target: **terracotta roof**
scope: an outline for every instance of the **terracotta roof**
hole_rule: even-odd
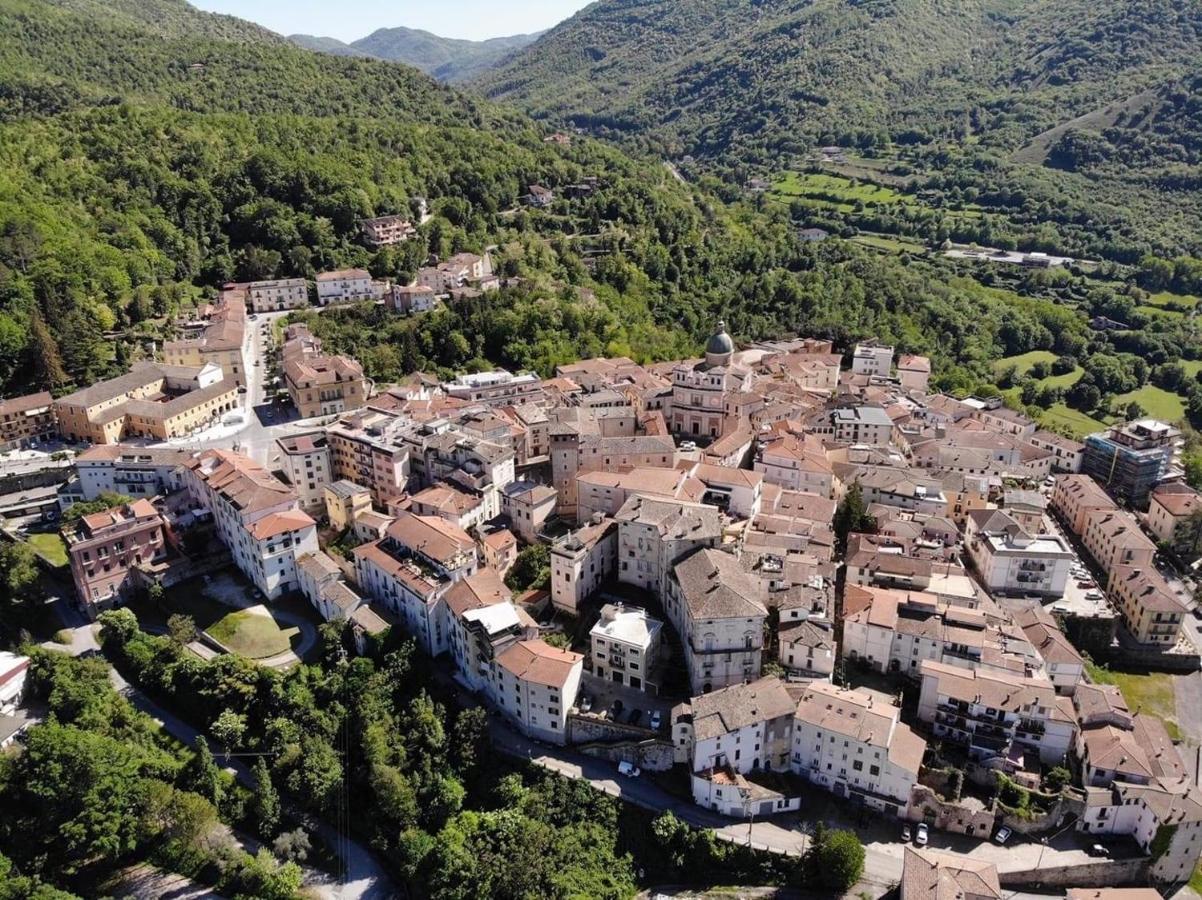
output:
[[[691,699],[695,739],[699,741],[715,738],[747,726],[793,714],[796,705],[782,682],[776,676],[767,676],[753,682],[736,684]]]
[[[458,616],[471,609],[477,609],[512,601],[512,593],[502,580],[498,572],[486,566],[473,575],[461,579],[453,585],[444,598],[453,615]]]
[[[964,856],[907,846],[904,851],[903,868],[900,896],[901,900],[963,900],[970,897],[974,900],[988,900],[1003,897],[996,865]]]
[[[286,533],[300,530],[316,524],[310,516],[301,510],[292,510],[269,515],[251,525],[249,530],[253,538],[262,541]]]
[[[582,664],[583,656],[552,647],[542,640],[529,640],[512,644],[496,656],[496,662],[518,679],[561,689],[565,686],[574,668]],[[571,703],[575,698],[561,698],[564,703]]]

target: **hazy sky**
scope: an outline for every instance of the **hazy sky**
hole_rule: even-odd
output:
[[[387,3],[376,0],[191,0],[195,6],[205,10],[231,14],[253,21],[282,34],[301,33],[334,37],[348,42],[366,36],[378,28],[402,26],[424,29],[446,37],[478,39],[539,31],[550,27],[587,5],[590,0],[521,0],[502,4],[494,0],[395,0]]]

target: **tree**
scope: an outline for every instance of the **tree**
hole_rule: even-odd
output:
[[[865,860],[865,849],[855,833],[847,830],[829,830],[820,827],[815,833],[811,847],[807,854],[808,867],[817,881],[825,887],[841,894],[850,889],[862,877]]]
[[[36,374],[39,383],[54,389],[67,384],[69,379],[64,366],[58,345],[39,313],[35,314],[30,322],[31,346]]]
[[[40,585],[39,573],[35,552],[29,544],[22,542],[0,544],[0,571],[2,578],[0,585],[0,599],[13,606],[26,606],[41,599],[43,595]]]
[[[224,786],[220,770],[217,766],[207,741],[203,735],[197,735],[194,745],[194,753],[183,774],[184,783],[190,790],[204,798],[215,807],[220,807],[224,792]]]
[[[303,881],[301,868],[291,861],[279,865],[267,848],[263,848],[253,857],[248,857],[246,862],[238,874],[239,889],[235,900],[293,900]]]
[[[210,730],[213,735],[227,752],[240,747],[247,729],[246,716],[229,709],[224,709],[213,723]]]
[[[198,635],[198,629],[192,617],[185,614],[176,613],[168,617],[167,624],[168,633],[174,643],[180,646],[184,646],[196,640]],[[151,587],[158,587],[161,594],[162,587],[156,582]]]
[[[838,548],[841,553],[846,549],[848,537],[851,533],[875,533],[877,527],[875,518],[869,514],[863,500],[862,490],[858,482],[853,482],[847,490],[836,511],[833,523]]]
[[[311,844],[308,834],[299,827],[290,831],[280,834],[273,843],[272,847],[276,856],[290,862],[302,863],[306,860],[311,849]]]
[[[525,547],[518,555],[513,565],[505,577],[505,584],[515,591],[522,591],[534,589],[547,589],[550,584],[550,553],[548,545],[540,543]]]
[[[147,590],[147,598],[150,603],[157,608],[161,605],[165,595],[165,591],[161,582],[157,580],[150,584]],[[193,621],[193,629],[195,629],[195,624]],[[170,627],[170,620],[168,624]]]
[[[272,782],[270,771],[264,757],[258,757],[253,767],[254,791],[251,803],[251,812],[257,824],[259,836],[267,840],[275,834],[281,815],[281,805],[279,795]]]

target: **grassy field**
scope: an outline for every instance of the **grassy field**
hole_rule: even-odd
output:
[[[235,609],[205,594],[206,586],[198,582],[188,582],[170,590],[159,607],[144,598],[135,598],[129,605],[143,626],[163,629],[169,617],[177,613],[189,616],[200,630],[208,633],[233,652],[255,659],[260,659],[286,652],[300,637],[299,628],[292,626],[282,626],[270,616]],[[297,611],[296,605],[287,605],[290,611]]]
[[[1057,358],[1055,353],[1045,350],[1035,350],[1023,354],[1001,358],[991,365],[995,374],[1000,374],[1012,366],[1016,369],[1017,374],[1022,375],[1027,373],[1032,367],[1041,362],[1052,363]]]
[[[919,241],[902,237],[888,237],[880,235],[862,234],[851,238],[851,242],[875,249],[896,253],[920,253],[925,252],[927,248]]]
[[[1076,438],[1081,438],[1089,434],[1104,430],[1107,426],[1102,422],[1076,410],[1070,408],[1063,404],[1057,404],[1042,413],[1041,419],[1042,423],[1048,426],[1061,426],[1067,428]]]
[[[55,566],[69,566],[69,560],[66,543],[59,533],[30,533],[27,538],[28,543],[32,546],[36,553]]]
[[[1180,421],[1185,415],[1185,404],[1179,395],[1151,385],[1146,385],[1139,390],[1115,396],[1115,404],[1126,404],[1134,401],[1144,408],[1150,416],[1170,423]]]
[[[835,205],[846,206],[849,211],[857,201],[866,204],[886,204],[906,202],[911,198],[892,189],[868,182],[858,182],[840,176],[823,173],[786,172],[774,186],[775,193],[788,197],[807,197]]]
[[[1087,673],[1094,683],[1117,685],[1132,712],[1144,712],[1163,720],[1170,737],[1178,741],[1181,736],[1176,720],[1176,704],[1172,676],[1164,673],[1137,674],[1116,671],[1100,667],[1092,663],[1087,663]]]
[[[299,637],[299,627],[281,628],[271,616],[247,611],[230,612],[206,629],[207,633],[234,652],[252,659],[262,659],[283,653],[290,649],[293,638]]]
[[[1171,305],[1177,305],[1190,308],[1197,306],[1201,299],[1191,295],[1181,295],[1168,292],[1160,292],[1149,296],[1147,302],[1148,306],[1159,307],[1165,307]]]

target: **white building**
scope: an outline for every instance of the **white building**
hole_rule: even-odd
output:
[[[646,610],[607,603],[602,607],[599,620],[590,631],[590,648],[593,672],[597,677],[651,693],[657,692],[658,683],[650,679],[656,678],[655,668],[659,658],[660,638],[663,623],[647,614]]]
[[[1064,595],[1072,567],[1075,563],[1075,555],[1059,535],[1029,533],[1004,511],[979,509],[968,512],[965,530],[965,547],[985,586],[991,594],[1015,596],[1037,595],[1041,597],[1058,598]]]
[[[857,406],[853,407],[840,407],[831,411],[831,424],[836,443],[885,447],[892,443],[893,429],[893,422],[884,408],[873,406]]]
[[[693,694],[700,694],[741,682],[758,679],[761,670],[764,627],[767,618],[766,595],[760,580],[746,573],[735,556],[718,549],[701,548],[674,566],[664,598],[665,609],[681,640]]]
[[[424,517],[403,513],[388,527],[385,537],[379,541],[356,547],[353,552],[357,581],[361,590],[369,597],[379,602],[400,618],[408,633],[413,636],[428,655],[437,656],[449,649],[450,631],[449,613],[443,599],[454,583],[475,573],[479,565],[476,545],[472,538],[454,524],[438,517]]]
[[[316,276],[317,297],[319,306],[328,306],[332,304],[356,302],[376,299],[380,296],[381,285],[374,281],[370,273],[362,269],[346,269],[321,273]]]
[[[696,548],[717,546],[723,537],[720,513],[716,507],[699,503],[657,499],[636,495],[629,498],[615,517],[618,527],[618,576],[620,581],[640,587],[662,598],[669,572],[678,561]]]
[[[21,705],[30,662],[30,658],[5,651],[0,651],[0,715],[11,715]]]
[[[1070,697],[1057,697],[1053,684],[1045,678],[1027,677],[982,669],[965,669],[925,660],[920,666],[922,684],[918,712],[920,720],[931,725],[935,736],[967,747],[970,756],[976,761],[1013,771],[1025,752],[1031,753],[1046,765],[1060,765],[1076,743],[1076,717]]]
[[[894,349],[890,346],[879,346],[874,343],[856,344],[853,352],[852,365],[852,372],[857,375],[888,377],[892,372]]]
[[[602,519],[574,531],[551,548],[551,567],[552,573],[551,594],[552,602],[556,609],[575,614],[583,602],[593,595],[617,569],[618,527],[612,520]]]
[[[309,301],[309,282],[302,278],[291,278],[246,283],[245,288],[249,309],[255,313],[289,310],[308,307]]]
[[[538,375],[533,373],[515,374],[499,369],[495,371],[461,374],[452,381],[443,384],[443,390],[448,396],[471,403],[479,403],[490,407],[518,405],[529,402],[537,402],[543,398],[542,382]]]
[[[1163,884],[1180,884],[1188,881],[1198,863],[1202,842],[1202,792],[1187,775],[1176,779],[1158,779],[1145,785],[1116,782],[1111,788],[1091,788],[1086,790],[1086,808],[1078,828],[1090,835],[1129,835],[1146,854],[1156,854],[1150,869],[1152,881]]]
[[[808,687],[796,709],[793,730],[791,764],[792,770],[839,796],[895,817],[904,816],[925,755],[926,742],[899,720],[899,709],[868,693],[840,688],[823,682],[814,682]]]
[[[509,518],[512,531],[525,542],[529,544],[536,543],[544,528],[546,522],[552,515],[556,506],[557,493],[553,487],[535,482],[524,480],[511,482],[501,491],[501,513]]]
[[[213,515],[218,534],[238,567],[269,600],[299,589],[296,565],[297,556],[317,551],[316,522],[300,509],[296,492],[247,457],[224,450],[208,450],[195,455],[181,472],[190,496]]]
[[[527,736],[559,745],[566,743],[568,712],[576,701],[583,669],[583,657],[579,654],[554,648],[540,640],[527,640],[512,644],[496,655],[490,693],[498,709]]]
[[[279,438],[276,442],[281,451],[284,471],[297,493],[301,507],[313,514],[324,506],[323,487],[334,480],[328,440],[324,432],[316,431]]]

